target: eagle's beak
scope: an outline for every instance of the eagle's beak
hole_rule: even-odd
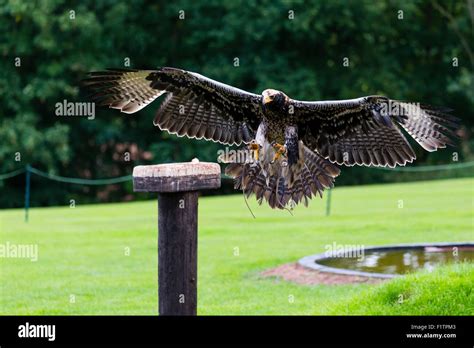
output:
[[[270,103],[272,101],[272,97],[268,96],[270,95],[265,95],[267,96],[264,96],[263,103],[266,104]]]

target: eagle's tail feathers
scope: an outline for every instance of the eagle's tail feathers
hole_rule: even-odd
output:
[[[235,188],[242,190],[246,197],[255,194],[258,203],[262,204],[264,200],[267,201],[271,208],[286,209],[288,205],[302,203],[307,206],[311,198],[316,195],[322,196],[324,190],[333,187],[335,178],[339,175],[340,171],[338,167],[315,153],[305,146],[304,149],[304,162],[302,165],[293,167],[285,175],[280,172],[272,176],[267,176],[260,163],[230,163],[225,170],[226,175],[234,178],[235,182]]]

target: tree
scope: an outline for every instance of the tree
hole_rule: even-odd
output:
[[[115,110],[96,109],[93,121],[83,117],[60,117],[55,115],[55,104],[65,101],[87,101],[79,88],[79,82],[88,71],[114,67],[152,68],[159,66],[172,66],[202,73],[212,78],[258,93],[269,87],[279,88],[294,98],[307,100],[349,98],[373,94],[383,94],[396,98],[452,107],[463,122],[460,160],[473,158],[472,128],[473,120],[469,116],[474,107],[472,51],[473,33],[472,2],[455,1],[441,4],[435,1],[415,1],[407,3],[391,1],[294,1],[274,0],[237,2],[201,1],[86,1],[69,2],[58,0],[35,2],[8,0],[0,3],[0,49],[3,64],[0,74],[0,173],[11,171],[28,163],[44,171],[73,177],[100,178],[129,174],[138,163],[155,163],[190,160],[194,157],[215,162],[219,145],[171,136],[152,126],[153,115],[158,106],[158,102],[132,116],[120,114]],[[34,177],[33,205],[65,204],[70,197],[79,197],[83,201],[124,199],[131,190],[130,185],[99,187],[73,186],[48,182]],[[337,185],[404,179],[401,175],[359,168],[346,170],[338,180]],[[23,176],[0,182],[4,194],[0,196],[0,207],[19,206],[23,199]],[[418,150],[418,164],[444,162],[451,159],[452,150],[429,155]],[[15,161],[17,152],[21,154],[21,162]]]

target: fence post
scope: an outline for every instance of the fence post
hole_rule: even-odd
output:
[[[331,188],[327,190],[327,194],[326,209],[326,216],[329,216],[330,214],[331,198],[331,194],[332,190]]]
[[[30,166],[31,165],[27,164],[25,170],[26,170],[25,181],[26,179],[25,186],[25,222],[28,222],[29,218],[30,195],[31,177]]]
[[[207,163],[195,160],[191,162],[143,166],[136,166],[133,171],[133,183],[135,192],[158,192],[158,299],[160,315],[196,315],[197,311],[197,249],[198,207],[198,190],[220,188],[221,180],[220,166],[216,163]]]

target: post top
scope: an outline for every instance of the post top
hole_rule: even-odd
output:
[[[194,158],[191,162],[177,163],[171,163],[154,165],[136,166],[133,171],[133,179],[134,191],[139,192],[171,192],[194,191],[204,189],[220,188],[220,183],[221,171],[219,164],[207,162],[201,162]]]
[[[133,172],[133,177],[174,177],[208,175],[214,175],[219,174],[220,176],[221,170],[219,164],[208,162],[201,162],[194,158],[191,162],[171,163],[152,165],[143,165],[134,167]]]

